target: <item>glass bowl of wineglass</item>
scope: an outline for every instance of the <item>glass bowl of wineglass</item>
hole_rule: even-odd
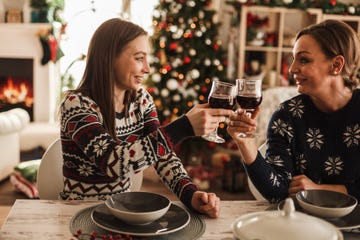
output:
[[[261,104],[262,100],[262,78],[244,78],[240,79],[236,79],[237,91],[236,100],[242,109],[246,110],[246,114],[249,118],[250,117],[256,108]],[[255,133],[241,133],[237,136],[242,137],[255,137]]]
[[[232,83],[220,81],[219,80],[215,80],[212,82],[212,86],[210,92],[208,96],[208,102],[210,107],[212,108],[216,108],[233,109],[235,103],[236,85],[232,84]],[[203,135],[202,137],[207,140],[210,141],[218,143],[224,143],[225,141],[224,139],[217,134],[217,127],[213,132],[207,135]]]

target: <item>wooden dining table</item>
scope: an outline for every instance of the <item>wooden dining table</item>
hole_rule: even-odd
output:
[[[38,200],[18,199],[12,207],[1,229],[0,236],[0,240],[11,240],[32,239],[41,240],[58,239],[65,240],[76,239],[71,232],[69,226],[71,220],[75,214],[83,209],[97,205],[101,202],[95,201],[71,201],[49,200]],[[215,219],[204,217],[205,225],[205,231],[199,239],[212,240],[229,240],[234,239],[231,227],[232,223],[240,216],[249,213],[268,210],[271,205],[265,201],[249,200],[251,201],[221,201],[220,206],[221,209],[219,218]],[[360,235],[346,235],[344,239],[349,240],[360,239]]]

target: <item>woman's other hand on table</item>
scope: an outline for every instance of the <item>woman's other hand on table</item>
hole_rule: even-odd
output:
[[[193,195],[191,203],[194,210],[207,215],[212,218],[217,218],[219,215],[219,209],[220,201],[219,197],[217,197],[215,193],[208,193],[201,191],[196,191]]]

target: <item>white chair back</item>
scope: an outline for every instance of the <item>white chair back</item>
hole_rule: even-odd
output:
[[[37,176],[37,186],[39,194],[39,199],[54,200],[59,199],[59,194],[63,189],[63,174],[62,170],[63,162],[61,146],[61,141],[59,137],[49,146],[42,157],[38,171]],[[132,184],[131,191],[139,191],[141,187],[143,178],[143,172],[141,172],[134,174],[130,177]]]
[[[255,198],[257,200],[266,200],[262,195],[257,189],[253,183],[252,182],[250,178],[248,176],[248,183],[249,189],[252,194]],[[266,143],[263,143],[258,149],[262,155],[263,156],[265,156],[266,151],[267,147]]]
[[[63,176],[62,169],[63,161],[61,149],[61,142],[59,137],[49,146],[42,157],[38,171],[37,176],[37,186],[39,194],[39,198],[42,199],[53,200],[59,198],[59,194],[63,189]]]

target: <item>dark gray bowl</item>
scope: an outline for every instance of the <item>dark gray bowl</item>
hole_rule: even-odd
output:
[[[350,213],[357,205],[357,199],[350,195],[338,192],[325,190],[304,190],[296,193],[296,198],[298,203],[305,211],[309,213],[320,217],[329,218],[336,218],[344,216]]]
[[[129,224],[134,224],[138,225],[150,223],[162,217],[168,210],[172,202],[167,198],[161,195],[153,193],[147,192],[126,192],[114,195],[110,198],[105,201],[105,205],[108,207],[112,214],[121,220]]]

